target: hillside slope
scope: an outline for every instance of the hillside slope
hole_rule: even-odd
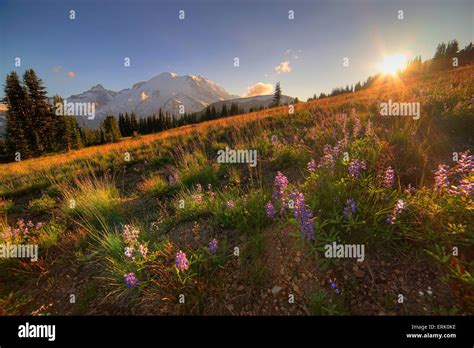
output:
[[[6,242],[39,244],[38,262],[22,259],[0,259],[0,314],[128,314],[349,315],[412,315],[473,314],[473,193],[474,178],[473,143],[473,65],[451,71],[403,80],[379,81],[372,89],[296,105],[293,115],[286,106],[213,121],[110,144],[0,166],[0,239]],[[381,103],[394,102],[420,102],[420,118],[380,116]],[[257,152],[257,165],[218,161],[218,151],[228,148]],[[353,246],[357,255],[328,254],[327,248],[334,245]],[[76,303],[69,302],[69,293],[76,294]]]

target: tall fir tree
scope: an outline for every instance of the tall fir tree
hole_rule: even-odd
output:
[[[275,85],[275,90],[274,94],[273,103],[274,106],[279,106],[281,101],[282,91],[281,92],[280,82],[277,82],[276,87]]]

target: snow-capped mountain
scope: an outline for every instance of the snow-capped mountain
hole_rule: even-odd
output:
[[[130,88],[116,92],[105,89],[102,85],[98,85],[83,93],[68,97],[66,102],[91,102],[95,103],[96,118],[87,122],[89,126],[93,127],[98,125],[101,119],[108,115],[118,116],[119,113],[134,112],[138,117],[147,116],[158,113],[160,108],[164,111],[168,111],[179,118],[180,105],[184,106],[184,112],[189,113],[196,112],[201,110],[211,103],[228,99],[235,98],[217,84],[201,76],[188,75],[180,76],[173,73],[165,72],[147,81],[136,83]]]
[[[101,84],[97,84],[99,85],[94,86],[89,90],[80,94],[71,96],[66,100],[69,102],[91,102],[95,103],[96,110],[100,109],[112,101],[117,94],[117,92],[105,89]]]

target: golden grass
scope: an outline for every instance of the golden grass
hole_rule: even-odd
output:
[[[103,155],[113,152],[123,152],[132,150],[160,139],[187,135],[195,132],[201,135],[209,131],[210,127],[223,127],[230,126],[237,127],[242,124],[276,115],[287,114],[288,106],[282,106],[261,111],[204,122],[196,125],[189,125],[154,134],[145,135],[135,139],[127,138],[117,143],[94,146],[59,154],[50,155],[6,164],[0,164],[0,181],[8,178],[33,174],[39,172],[74,161],[92,158],[97,155]],[[334,107],[350,102],[367,103],[374,100],[374,94],[381,96],[398,95],[419,83],[418,78],[411,78],[400,82],[396,80],[376,83],[374,87],[353,93],[307,102],[301,102],[294,107],[296,111],[311,109],[313,107],[319,107],[323,108]],[[437,79],[471,79],[474,72],[474,66],[467,66],[451,71],[441,73]],[[435,83],[430,79],[429,83]]]

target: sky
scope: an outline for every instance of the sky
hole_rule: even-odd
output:
[[[3,88],[6,75],[13,70],[22,75],[25,69],[33,68],[43,81],[50,95],[58,94],[64,97],[83,92],[100,83],[107,89],[118,91],[167,71],[179,74],[201,75],[219,84],[231,94],[243,96],[254,93],[271,92],[276,82],[280,82],[283,93],[303,100],[321,92],[330,92],[333,88],[362,81],[378,71],[378,66],[385,55],[404,53],[409,59],[421,54],[423,60],[431,58],[439,42],[458,39],[461,49],[474,39],[474,0],[411,0],[407,1],[359,0],[188,0],[184,1],[174,0],[0,0],[0,76],[2,83],[0,98],[4,96]],[[21,67],[14,66],[16,57],[21,58]],[[130,67],[123,66],[125,57],[130,58]],[[179,10],[184,10],[185,19],[179,19]],[[349,58],[349,66],[343,67],[344,57]],[[75,19],[70,19],[70,10],[75,10]],[[239,58],[239,67],[234,66],[235,57]],[[398,19],[399,10],[403,10],[403,19]],[[294,19],[289,19],[289,11],[294,11]]]

